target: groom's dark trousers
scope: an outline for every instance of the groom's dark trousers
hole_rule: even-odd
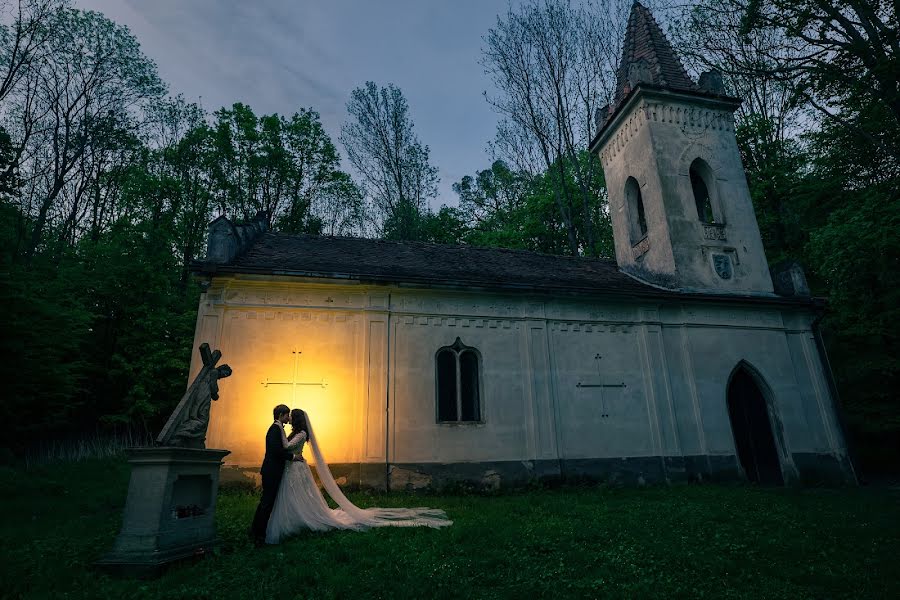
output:
[[[267,527],[281,481],[283,477],[286,462],[292,458],[292,453],[283,448],[281,426],[273,422],[266,435],[265,454],[260,472],[262,477],[262,496],[254,517],[251,527],[251,536],[258,542],[263,542],[265,537]]]

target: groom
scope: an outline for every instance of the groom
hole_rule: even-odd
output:
[[[292,460],[293,454],[283,448],[282,439],[284,425],[290,420],[290,408],[283,404],[277,406],[273,409],[274,421],[268,430],[265,443],[265,454],[260,472],[262,476],[262,495],[251,526],[250,535],[257,546],[264,544],[267,526],[272,512],[284,471],[286,461]]]

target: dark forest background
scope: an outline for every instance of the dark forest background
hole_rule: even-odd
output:
[[[578,2],[533,0],[507,11],[484,36],[481,65],[496,87],[486,98],[501,118],[490,144],[495,161],[452,185],[459,201],[436,209],[438,177],[400,88],[368,82],[350,93],[345,124],[336,145],[322,127],[315,107],[300,108],[292,115],[259,115],[240,103],[210,113],[170,92],[128,29],[64,0],[0,1],[0,328],[0,462],[18,460],[48,440],[75,443],[86,438],[145,438],[157,430],[185,389],[199,290],[187,267],[204,253],[207,222],[221,214],[240,220],[265,209],[275,230],[292,233],[365,236],[528,249],[551,253],[611,257],[612,239],[602,169],[585,148],[594,131],[594,111],[611,100],[630,1]],[[888,0],[699,0],[687,6],[648,2],[692,72],[719,69],[731,94],[745,99],[737,115],[737,135],[769,263],[792,259],[804,264],[813,292],[830,300],[822,326],[857,463],[872,474],[897,468],[900,453],[900,352],[900,184],[900,40],[895,2]]]

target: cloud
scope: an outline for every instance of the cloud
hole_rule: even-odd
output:
[[[480,93],[491,86],[479,65],[481,38],[507,5],[505,0],[465,1],[442,3],[397,0],[374,2],[335,0],[326,3],[310,1],[176,0],[77,0],[80,7],[102,11],[111,19],[129,26],[173,93],[183,93],[187,99],[198,100],[210,111],[241,101],[259,113],[291,114],[303,106],[317,110],[335,143],[346,115],[346,103],[352,89],[370,80],[383,85],[394,83],[405,92],[420,140],[431,148],[432,163],[441,170],[440,203],[456,204],[451,185],[465,174],[489,167],[490,160],[483,148],[493,136],[497,120]]]

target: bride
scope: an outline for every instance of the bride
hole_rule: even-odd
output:
[[[361,509],[348,500],[337,485],[323,456],[306,413],[300,409],[293,409],[291,413],[292,432],[289,437],[282,432],[283,447],[296,455],[302,455],[304,445],[308,440],[317,468],[318,474],[324,488],[340,508],[329,508],[314,479],[309,466],[305,460],[288,461],[267,528],[265,541],[269,544],[276,544],[288,536],[305,529],[320,531],[335,529],[365,530],[371,527],[391,526],[400,527],[426,526],[436,528],[453,524],[442,510],[423,508],[375,508]]]

